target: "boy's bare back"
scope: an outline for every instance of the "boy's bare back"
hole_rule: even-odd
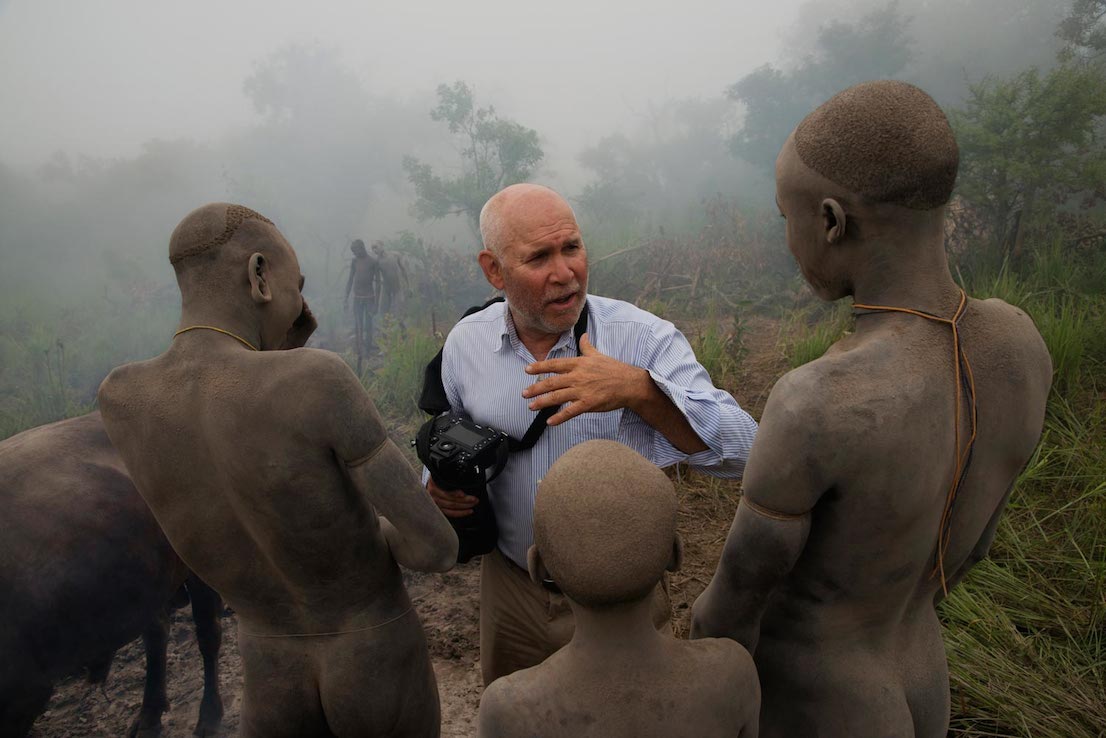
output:
[[[742,496],[716,574],[693,608],[692,635],[730,636],[753,650],[763,689],[761,728],[766,736],[808,735],[936,738],[946,734],[950,709],[947,664],[934,604],[988,551],[1009,490],[1039,440],[1051,377],[1049,354],[1028,315],[998,300],[969,300],[951,278],[944,246],[945,210],[956,176],[958,152],[948,120],[928,95],[906,83],[883,81],[849,87],[809,115],[789,137],[776,162],[777,204],[786,220],[788,245],[812,291],[827,301],[852,296],[858,310],[854,330],[819,359],[789,373],[772,389],[746,470]]]
[[[170,255],[182,293],[182,324],[164,355],[114,370],[101,386],[99,398],[105,426],[140,492],[180,557],[237,611],[244,676],[241,732],[246,736],[355,734],[437,736],[439,729],[438,698],[424,635],[405,592],[397,562],[416,569],[443,571],[455,562],[457,539],[398,448],[389,440],[375,407],[349,368],[335,354],[302,348],[316,323],[301,294],[304,282],[294,251],[268,219],[244,207],[217,203],[195,210],[179,224],[170,241]]]
[[[672,484],[662,472],[637,453],[613,441],[593,440],[573,447],[556,462],[540,484],[535,505],[535,546],[530,549],[530,572],[535,581],[552,580],[560,586],[573,608],[575,628],[571,642],[541,664],[495,680],[485,690],[480,709],[477,738],[541,737],[554,738],[756,737],[760,692],[756,670],[746,648],[726,638],[685,642],[656,630],[652,616],[652,593],[665,571],[678,569],[682,550],[676,530],[677,503]]]

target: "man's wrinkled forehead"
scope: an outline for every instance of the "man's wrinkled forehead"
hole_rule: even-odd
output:
[[[525,193],[508,203],[504,216],[514,240],[529,242],[555,236],[562,232],[568,235],[579,234],[579,228],[572,209],[564,199],[552,192],[539,190]]]

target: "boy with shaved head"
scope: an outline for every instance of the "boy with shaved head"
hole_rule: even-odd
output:
[[[743,495],[714,578],[693,608],[692,635],[730,636],[753,650],[763,689],[761,729],[766,736],[944,737],[949,721],[949,691],[946,659],[934,605],[987,553],[1013,483],[1039,440],[1051,378],[1050,356],[1028,315],[998,299],[970,300],[950,277],[944,246],[945,212],[958,167],[958,148],[945,115],[927,94],[906,83],[883,81],[849,87],[809,115],[788,138],[776,162],[777,204],[786,221],[788,245],[815,294],[828,301],[853,296],[856,328],[818,359],[785,375],[772,390],[748,464]]]
[[[594,440],[573,447],[554,464],[539,486],[534,513],[534,543],[528,554],[529,572],[535,583],[552,579],[565,594],[575,614],[575,632],[570,643],[539,665],[502,677],[487,688],[481,702],[477,736],[483,738],[526,736],[536,738],[641,738],[679,736],[756,738],[759,688],[753,663],[746,649],[727,639],[678,640],[656,630],[650,614],[651,594],[665,571],[678,569],[682,549],[676,529],[677,503],[672,484],[662,471],[631,449],[614,441]]]
[[[115,369],[101,385],[99,400],[106,429],[140,492],[182,560],[224,597],[237,613],[244,680],[241,731],[244,736],[320,736],[341,735],[438,736],[438,698],[424,635],[404,588],[397,562],[413,569],[441,572],[451,567],[457,551],[456,535],[426,496],[405,457],[389,439],[375,407],[348,366],[334,353],[301,348],[317,324],[301,294],[304,281],[295,253],[270,220],[243,206],[215,203],[190,212],[171,235],[170,256],[182,294],[182,322],[165,354]]]

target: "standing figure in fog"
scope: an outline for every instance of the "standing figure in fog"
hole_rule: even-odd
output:
[[[357,371],[360,376],[363,356],[374,350],[373,324],[381,291],[381,272],[378,260],[368,254],[362,240],[356,239],[351,244],[350,248],[353,255],[349,269],[349,275],[345,291],[345,308],[349,310],[351,291],[353,296],[353,306],[355,329],[355,348],[358,362]]]
[[[949,720],[948,670],[935,605],[988,551],[1013,483],[1039,441],[1051,378],[1050,356],[1029,315],[1002,301],[968,299],[950,276],[944,245],[945,213],[958,169],[958,149],[947,119],[929,95],[906,83],[883,81],[857,85],[838,94],[805,118],[787,140],[776,162],[777,204],[786,223],[788,245],[813,291],[825,301],[852,296],[857,313],[855,329],[822,357],[785,375],[772,390],[749,461],[741,500],[714,579],[693,607],[692,636],[730,636],[753,652],[763,688],[761,731],[765,736],[945,737]]]
[[[178,225],[170,240],[170,256],[182,294],[182,323],[167,351],[156,358],[116,368],[101,385],[99,399],[105,425],[136,486],[182,560],[217,591],[237,613],[244,682],[241,724],[244,736],[438,736],[438,697],[424,634],[406,593],[398,563],[416,570],[445,571],[456,561],[457,536],[428,498],[402,452],[389,439],[378,412],[353,373],[336,354],[302,347],[317,324],[301,294],[304,281],[294,250],[269,220],[242,206],[217,203],[194,210]]]
[[[699,738],[756,738],[760,690],[751,657],[741,645],[727,639],[678,640],[656,629],[651,616],[652,593],[666,570],[678,570],[683,549],[676,530],[677,502],[672,483],[662,471],[635,451],[614,441],[592,440],[575,446],[557,460],[539,485],[534,514],[535,543],[528,552],[529,575],[536,585],[552,580],[565,593],[575,615],[575,631],[569,644],[540,664],[496,680],[483,692],[477,738],[666,738],[684,736]]]
[[[402,313],[404,308],[406,291],[410,290],[410,283],[401,253],[387,251],[381,241],[375,241],[372,247],[379,269],[381,285],[380,294],[380,311],[382,315],[389,314],[396,315],[402,328],[403,324]],[[401,279],[403,285],[401,289]]]

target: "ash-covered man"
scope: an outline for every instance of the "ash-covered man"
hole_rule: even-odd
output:
[[[527,573],[527,551],[533,542],[532,519],[537,484],[556,459],[574,445],[590,439],[611,439],[630,446],[661,468],[684,461],[713,476],[740,477],[758,426],[727,392],[715,388],[684,336],[669,322],[625,302],[587,294],[588,264],[586,249],[572,209],[564,199],[547,187],[518,183],[492,196],[481,212],[480,227],[484,245],[478,260],[489,283],[506,294],[506,302],[497,303],[460,321],[451,332],[443,350],[442,379],[452,411],[521,438],[541,408],[561,405],[533,449],[512,454],[503,473],[488,488],[499,529],[498,547],[481,564],[481,666],[484,683],[541,662],[572,638],[572,613],[564,596],[533,583]],[[470,516],[478,499],[460,492],[440,490],[429,478],[426,483],[437,505],[450,517]],[[658,628],[669,628],[669,602],[662,586],[655,593],[654,621]],[[587,302],[587,329],[576,348],[573,328]]]

